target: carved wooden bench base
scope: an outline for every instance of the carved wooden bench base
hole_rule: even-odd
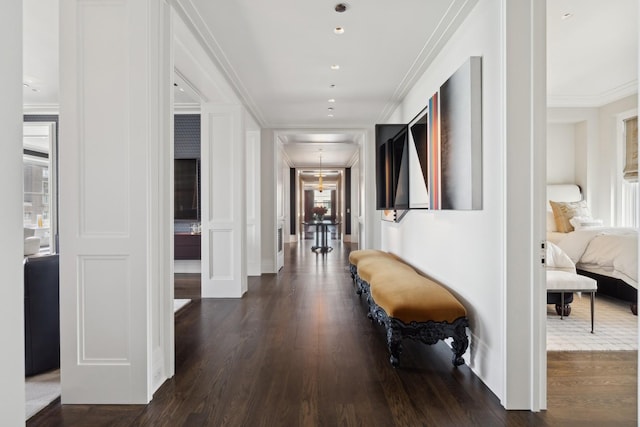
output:
[[[469,341],[465,331],[468,326],[468,320],[465,316],[457,319],[452,323],[428,321],[424,322],[412,322],[407,324],[398,319],[389,317],[385,311],[375,303],[371,295],[368,283],[360,278],[355,270],[355,266],[351,265],[350,270],[356,286],[356,293],[360,295],[365,294],[369,308],[368,318],[385,327],[387,335],[387,343],[390,353],[390,362],[394,367],[398,367],[400,363],[400,355],[402,351],[402,339],[406,338],[431,345],[447,338],[452,338],[451,348],[453,353],[452,362],[455,367],[465,364],[463,356],[469,345]]]

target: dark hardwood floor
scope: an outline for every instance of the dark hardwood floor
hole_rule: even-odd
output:
[[[201,275],[198,273],[174,273],[174,299],[201,299]]]
[[[196,300],[176,315],[176,375],[160,387],[149,406],[61,405],[55,402],[29,421],[27,426],[348,426],[636,426],[636,402],[637,352],[613,352],[549,353],[548,410],[538,413],[504,410],[497,399],[466,365],[454,369],[450,362],[451,354],[445,343],[429,346],[406,342],[400,369],[391,368],[383,331],[367,319],[365,303],[355,294],[347,266],[348,247],[335,242],[336,249],[327,255],[315,255],[309,251],[310,242],[286,246],[285,268],[278,274],[249,279],[249,291],[243,299]]]

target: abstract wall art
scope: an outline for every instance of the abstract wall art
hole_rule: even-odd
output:
[[[481,118],[481,57],[471,57],[450,77],[428,101],[426,108],[417,115],[408,125],[409,134],[408,138],[410,177],[410,192],[409,205],[411,209],[454,210],[482,210],[482,139]]]
[[[482,209],[482,154],[481,105],[481,57],[470,57],[440,88],[438,99],[440,105],[436,107],[436,100],[431,99],[429,105],[433,103],[438,112],[433,114],[439,119],[439,124],[434,124],[431,151],[434,157],[432,163],[434,168],[439,166],[438,170],[434,172],[436,189],[435,209],[474,210]]]
[[[406,125],[376,125],[377,197],[377,209],[395,211],[395,222],[399,221],[407,209],[456,210],[482,210],[482,80],[481,57],[470,57],[429,99],[425,108]],[[383,219],[391,221],[392,215],[386,214]]]

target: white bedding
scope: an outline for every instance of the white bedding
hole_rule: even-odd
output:
[[[569,233],[549,233],[548,240],[557,244],[572,260],[576,264],[576,268],[620,279],[637,289],[638,285],[638,230],[633,228],[598,227],[574,231]]]

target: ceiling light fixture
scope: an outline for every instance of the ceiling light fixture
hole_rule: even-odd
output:
[[[328,107],[329,112],[330,111],[333,111],[335,109],[332,107]]]
[[[23,82],[23,87],[27,87],[28,89],[29,85],[29,84],[25,82],[24,84]]]
[[[345,30],[344,29],[344,28],[339,26],[334,28],[334,33],[338,35],[343,34]]]
[[[571,18],[574,15],[571,13],[567,12],[562,15],[561,19],[564,20]]]
[[[331,88],[335,88],[336,85],[334,84],[330,84],[329,88],[330,87]]]
[[[347,9],[347,5],[344,3],[339,3],[335,6],[334,10],[339,13],[342,13],[346,11]]]
[[[329,115],[328,113],[328,117],[334,117],[334,115],[330,113]]]
[[[329,101],[327,102],[331,103],[335,103],[335,99],[333,98],[331,98],[327,100]]]
[[[332,66],[331,64],[331,68],[332,70],[336,70],[340,69],[340,66],[338,64],[333,64]]]

